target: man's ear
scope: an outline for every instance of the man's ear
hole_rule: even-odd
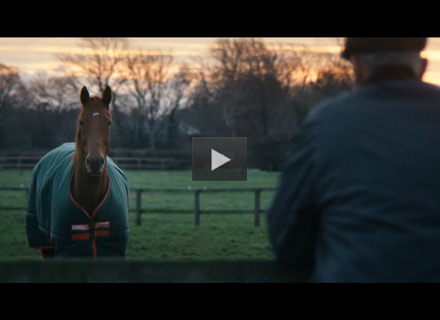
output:
[[[424,58],[422,58],[421,61],[421,66],[419,78],[422,79],[424,74],[425,74],[426,71],[428,66],[428,59]]]
[[[366,81],[368,77],[367,73],[358,55],[354,54],[350,55],[350,60],[353,66],[354,75],[355,81],[355,86],[358,87],[364,84]]]
[[[103,93],[102,100],[104,104],[108,107],[112,99],[112,92],[110,87],[108,86],[107,85]]]

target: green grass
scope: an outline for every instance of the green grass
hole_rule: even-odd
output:
[[[254,227],[252,214],[237,213],[233,214],[209,214],[209,210],[228,210],[243,209],[252,210],[254,203],[253,193],[219,193],[214,194],[202,193],[200,197],[202,214],[199,227],[194,226],[193,215],[189,213],[170,214],[166,210],[193,210],[193,193],[174,194],[166,193],[143,193],[142,206],[145,211],[142,216],[142,226],[135,225],[135,215],[132,211],[129,216],[130,232],[127,254],[127,258],[164,259],[238,259],[242,258],[261,259],[272,259],[273,257],[267,238],[264,216],[261,216],[261,227]],[[213,188],[241,188],[276,187],[278,173],[271,173],[254,170],[248,170],[248,182],[192,182],[191,171],[135,171],[125,170],[131,188],[180,189]],[[25,210],[13,211],[4,210],[0,212],[0,259],[41,259],[39,252],[30,250],[28,246],[25,231]],[[30,170],[0,170],[0,186],[27,187],[30,181]],[[7,206],[26,207],[26,196],[24,192],[10,192],[0,191],[0,207]],[[262,209],[269,205],[273,192],[262,192]],[[131,193],[130,208],[133,212],[135,204],[134,193]],[[154,214],[153,207],[164,212]]]

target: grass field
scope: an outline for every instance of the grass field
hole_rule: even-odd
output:
[[[166,210],[193,210],[193,193],[176,194],[156,193],[144,193],[142,200],[143,213],[141,226],[135,225],[135,215],[132,211],[129,218],[130,230],[127,258],[164,259],[238,259],[242,258],[261,259],[269,259],[273,257],[267,238],[265,220],[262,215],[260,227],[254,227],[252,214],[237,213],[231,214],[208,214],[210,210],[253,209],[253,193],[223,194],[201,194],[201,208],[202,212],[200,226],[195,227],[192,214],[166,213]],[[212,188],[242,188],[275,187],[278,179],[278,173],[271,173],[252,170],[248,170],[248,182],[192,182],[191,171],[135,171],[125,170],[131,188],[181,189]],[[0,210],[0,259],[41,259],[39,252],[32,251],[28,248],[25,230],[25,210]],[[17,187],[28,187],[30,180],[30,170],[0,170],[0,186]],[[26,196],[24,192],[11,192],[1,191],[0,196],[0,207],[26,207]],[[273,195],[272,192],[262,192],[262,208],[267,208]],[[130,208],[133,212],[135,204],[134,195],[132,192]],[[165,211],[160,213],[151,212],[153,207]]]

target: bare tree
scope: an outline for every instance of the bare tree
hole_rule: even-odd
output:
[[[211,87],[217,94],[216,100],[221,103],[220,109],[222,118],[231,136],[237,136],[236,125],[236,112],[239,102],[243,95],[243,88],[240,79],[245,72],[244,67],[245,63],[248,40],[241,40],[219,39],[214,46],[210,47],[211,55],[215,62],[211,69],[206,70],[211,73],[203,78],[209,78]]]
[[[6,65],[0,63],[0,143],[1,145],[5,137],[5,124],[6,124],[8,115],[13,107],[17,108],[21,105],[19,100],[26,97],[25,93],[26,89],[23,83],[17,70],[13,68]]]
[[[153,151],[156,147],[156,137],[160,128],[159,121],[164,117],[164,100],[166,97],[168,79],[170,75],[170,69],[173,58],[170,54],[157,53],[153,54],[147,51],[141,50],[139,52],[128,55],[125,60],[125,67],[126,77],[130,82],[128,89],[136,104],[135,112],[137,116],[137,122],[135,139],[139,147],[143,145],[144,138],[147,134]]]
[[[212,66],[208,68],[204,67],[200,73],[199,82],[194,93],[194,101],[190,109],[193,113],[187,112],[183,115],[189,123],[200,127],[211,134],[221,135],[248,136],[248,148],[251,158],[258,167],[266,169],[275,168],[283,162],[291,138],[300,122],[312,107],[323,99],[339,93],[347,88],[350,81],[349,68],[335,55],[297,44],[279,44],[267,43],[257,39],[219,39],[211,49]]]
[[[294,93],[293,98],[295,102],[299,103],[300,107],[295,110],[298,112],[298,122],[302,121],[309,111],[316,105],[322,101],[337,95],[343,92],[351,91],[353,86],[353,72],[350,63],[341,59],[338,54],[325,52],[321,52],[316,54],[311,62],[313,67],[311,76],[305,86],[298,86],[293,89]]]
[[[120,86],[124,83],[125,79],[117,77],[119,68],[125,57],[129,48],[129,41],[125,38],[82,38],[78,44],[79,47],[83,49],[84,53],[58,54],[57,56],[61,62],[67,66],[70,74],[75,76],[91,86],[96,86],[101,94],[108,84],[112,87],[113,92],[117,92]]]
[[[23,84],[19,75],[18,70],[0,63],[0,109],[6,105],[7,101],[23,87]]]
[[[271,134],[269,125],[275,97],[277,90],[283,90],[289,86],[293,72],[296,67],[296,56],[291,57],[268,48],[262,40],[254,39],[241,39],[237,40],[221,39],[211,49],[211,54],[214,60],[214,66],[209,76],[212,86],[217,93],[217,99],[220,103],[219,108],[221,109],[224,122],[232,136],[237,136],[239,128],[243,128],[243,120],[260,131],[267,137]]]
[[[178,73],[177,73],[168,80],[168,93],[166,96],[165,109],[164,114],[166,114],[167,120],[167,145],[171,148],[175,147],[177,136],[178,120],[176,116],[177,111],[187,105],[191,102],[191,95],[190,86],[193,79],[194,78],[190,69],[187,65],[182,65]]]
[[[34,98],[37,105],[45,105],[45,108],[52,110],[69,109],[79,107],[78,94],[79,90],[76,79],[68,76],[62,77],[49,77],[45,74],[38,74],[29,82],[29,88]]]

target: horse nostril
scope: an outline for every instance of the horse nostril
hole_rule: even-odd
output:
[[[87,169],[89,172],[98,173],[102,172],[105,162],[105,158],[102,156],[97,157],[93,158],[94,157],[87,156],[85,161]]]

